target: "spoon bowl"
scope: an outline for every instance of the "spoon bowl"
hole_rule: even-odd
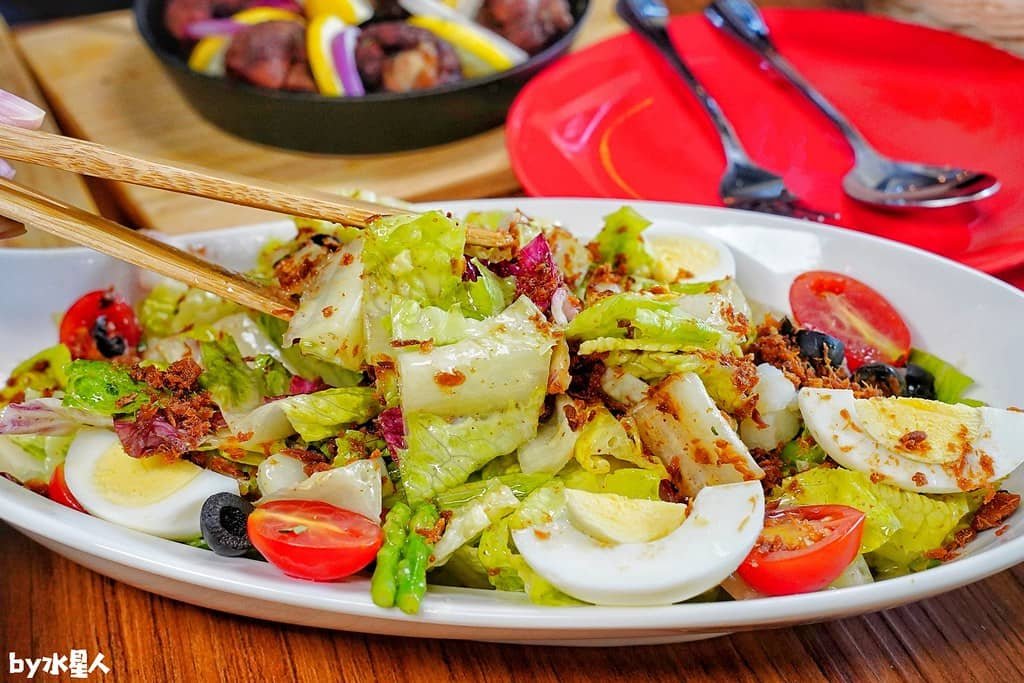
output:
[[[963,169],[897,161],[878,156],[877,160],[859,161],[845,176],[842,183],[843,189],[850,197],[865,203],[898,208],[941,208],[978,200],[994,195],[1001,187],[999,180],[991,174]]]
[[[876,151],[846,117],[799,73],[779,52],[772,40],[770,30],[756,6],[748,0],[714,0],[705,10],[705,16],[713,26],[727,33],[754,51],[795,87],[837,126],[855,153],[855,165],[843,179],[842,187],[849,196],[864,203],[886,207],[931,208],[947,207],[979,200],[994,195],[1000,188],[999,180],[990,174],[952,167],[944,167],[889,159]]]

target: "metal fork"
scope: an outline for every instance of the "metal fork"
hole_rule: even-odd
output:
[[[689,87],[711,119],[719,135],[726,159],[726,168],[719,186],[719,193],[725,205],[734,208],[808,219],[820,222],[834,217],[809,208],[786,187],[781,176],[754,163],[743,147],[734,129],[717,102],[708,92],[673,46],[667,30],[669,11],[661,0],[617,0],[616,12],[628,25],[657,49]]]

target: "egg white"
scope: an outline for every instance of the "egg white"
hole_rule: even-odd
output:
[[[852,391],[803,388],[799,396],[799,406],[806,426],[816,441],[831,458],[846,468],[873,475],[881,481],[908,491],[936,494],[975,490],[1007,476],[1024,462],[1024,413],[987,407],[973,408],[957,406],[957,410],[971,416],[978,426],[976,438],[962,451],[952,452],[939,443],[937,456],[947,458],[941,462],[929,462],[910,453],[899,452],[877,441],[871,434],[873,425],[866,422],[858,407],[864,399],[856,399]],[[922,417],[922,424],[906,424],[906,432],[917,430],[925,423]]]
[[[564,508],[549,523],[512,531],[516,547],[529,566],[558,589],[577,599],[600,605],[639,606],[667,605],[691,598],[719,584],[741,564],[758,538],[763,526],[764,496],[759,481],[705,487],[695,497],[690,514],[677,529],[665,537],[646,543],[609,544],[599,542],[573,527]]]
[[[200,536],[200,510],[207,498],[220,492],[240,493],[236,479],[193,465],[197,474],[184,485],[165,496],[142,505],[124,505],[112,500],[95,481],[96,466],[112,448],[121,448],[118,438],[112,431],[89,429],[80,431],[71,444],[64,465],[65,480],[69,491],[88,513],[110,522],[156,536],[174,540],[190,540]],[[119,482],[130,488],[145,487],[145,481],[136,480],[131,482]],[[126,458],[130,457],[122,451],[120,455]]]

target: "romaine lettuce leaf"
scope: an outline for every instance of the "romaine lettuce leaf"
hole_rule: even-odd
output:
[[[660,500],[660,484],[667,476],[664,470],[623,467],[605,474],[596,474],[576,465],[570,465],[557,476],[567,488],[576,489],[597,493],[611,493],[633,498],[652,500]]]
[[[580,409],[569,396],[561,395],[556,398],[553,412],[550,418],[540,426],[535,437],[518,449],[517,456],[521,470],[526,473],[539,473],[554,474],[561,470],[573,457],[579,434],[573,430],[565,409],[575,410]]]
[[[139,321],[147,337],[164,337],[205,326],[243,310],[236,304],[226,301],[215,295],[196,288],[191,288],[172,280],[164,280],[151,290],[139,306]]]
[[[580,431],[574,447],[574,457],[583,469],[594,474],[606,474],[611,471],[612,467],[609,457],[644,468],[661,472],[659,479],[668,477],[663,464],[657,460],[649,460],[644,455],[641,442],[632,418],[616,419],[605,406],[599,405],[591,408],[589,419]]]
[[[67,382],[63,403],[64,407],[84,410],[103,415],[132,414],[149,401],[149,395],[144,384],[134,381],[122,366],[103,361],[76,360],[66,366],[65,370]]]
[[[402,410],[407,414],[422,411],[448,416],[462,416],[493,411],[511,403],[526,404],[539,388],[546,388],[551,352],[555,339],[541,313],[529,299],[522,297],[500,314],[481,322],[467,323],[468,336],[460,342],[423,351],[416,346],[394,352],[401,385]]]
[[[604,226],[593,242],[599,259],[604,262],[612,265],[617,271],[642,277],[650,277],[655,257],[641,234],[652,224],[630,207],[624,206],[614,212],[604,217]]]
[[[505,309],[512,301],[515,295],[515,283],[512,278],[501,278],[477,259],[471,259],[470,266],[476,274],[476,279],[464,282],[463,288],[459,294],[459,300],[466,315],[475,319],[480,320],[496,314]]]
[[[675,298],[655,297],[632,293],[623,293],[605,297],[583,309],[572,321],[566,329],[567,339],[584,341],[602,338],[624,339],[638,342],[670,345],[674,351],[690,348],[715,349],[723,339],[722,334],[678,307]]]
[[[360,371],[363,362],[365,349],[365,334],[363,325],[364,297],[363,277],[365,252],[363,240],[355,240],[329,256],[321,267],[309,289],[302,296],[298,308],[289,323],[283,339],[283,348],[297,347],[302,353],[343,367],[352,371]]]
[[[494,588],[505,591],[520,592],[524,591],[525,586],[517,568],[513,562],[513,554],[511,543],[510,517],[507,517],[496,522],[482,532],[480,539],[477,555],[481,564],[485,569],[489,581]]]
[[[325,384],[334,387],[357,386],[362,378],[362,373],[346,369],[333,362],[328,362],[302,353],[298,345],[280,349],[281,360],[290,373],[311,381],[322,380]],[[260,314],[255,322],[275,344],[282,344],[288,326],[287,322],[266,314]]]
[[[371,387],[348,387],[330,389],[310,394],[297,395],[281,399],[269,405],[277,404],[298,434],[306,441],[314,441],[337,436],[345,427],[365,423],[379,414],[381,407]]]
[[[227,335],[222,335],[213,341],[200,342],[200,350],[204,371],[200,378],[200,382],[210,393],[214,400],[223,412],[239,413],[252,411],[260,405],[265,395],[264,377],[261,371],[250,367],[243,358],[233,338]]]
[[[386,217],[374,221],[367,229],[362,255],[365,275],[364,279],[366,359],[372,361],[377,354],[391,354],[390,306],[395,296],[426,306],[434,306],[447,310],[457,303],[464,269],[465,226],[436,211],[414,216],[404,215]]]
[[[393,297],[391,307],[391,319],[392,339],[397,342],[431,342],[436,346],[442,346],[460,341],[466,337],[468,332],[467,320],[458,304],[447,310],[433,306],[423,306],[414,300]]]
[[[971,510],[974,499],[966,494],[926,495],[902,490],[879,483],[877,490],[878,499],[893,510],[900,522],[900,528],[888,541],[866,557],[869,563],[883,578],[923,569],[928,565],[923,553],[940,547],[948,536]]]
[[[519,500],[509,487],[492,480],[483,494],[471,503],[456,510],[447,522],[443,536],[435,545],[431,562],[435,566],[442,566],[456,550],[475,538],[493,523],[512,512],[519,504]]]
[[[522,473],[510,473],[497,476],[491,479],[472,481],[450,488],[436,495],[435,502],[441,510],[451,510],[471,503],[481,497],[495,481],[511,489],[518,498],[523,499],[530,493],[550,480],[551,476],[543,473],[528,474]]]
[[[482,589],[493,589],[488,577],[487,570],[480,561],[477,546],[465,545],[454,552],[445,565],[434,570],[428,574],[428,580],[430,584]]]
[[[757,377],[753,365],[745,368],[743,359],[712,354],[692,353],[670,353],[658,351],[615,351],[610,352],[605,360],[606,367],[617,367],[634,376],[651,383],[655,383],[670,375],[692,372],[698,375],[717,405],[728,412],[735,412],[752,400]]]
[[[936,399],[946,403],[956,403],[961,402],[964,393],[975,383],[973,379],[960,371],[956,367],[936,356],[917,349],[912,349],[909,358],[908,362],[919,366],[933,375],[935,384]]]
[[[70,351],[64,344],[58,344],[43,350],[22,362],[14,368],[6,382],[0,385],[0,408],[7,402],[24,400],[25,392],[29,390],[39,392],[54,391],[65,388],[67,380],[64,369],[71,361]]]
[[[523,402],[511,401],[491,412],[448,417],[422,411],[404,412],[407,448],[397,455],[405,491],[410,503],[416,503],[466,481],[470,474],[495,458],[512,452],[535,435],[545,393],[543,385]]]

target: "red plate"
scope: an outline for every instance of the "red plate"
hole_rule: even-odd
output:
[[[896,212],[869,208],[844,196],[839,182],[852,163],[852,152],[833,126],[781,78],[760,69],[754,55],[711,27],[700,14],[674,18],[670,32],[690,64],[720,102],[755,161],[782,172],[789,187],[815,208],[840,214],[836,223],[930,249],[986,271],[998,272],[1024,262],[1024,61],[969,38],[862,14],[778,9],[764,11],[780,50],[845,113],[883,153],[900,158],[986,170],[1001,178],[1003,189],[993,198],[955,208]],[[717,188],[724,161],[714,129],[692,96],[659,57],[634,35],[621,35],[567,57],[532,81],[515,102],[508,121],[508,147],[516,174],[529,194],[543,196],[595,196],[719,204]]]

